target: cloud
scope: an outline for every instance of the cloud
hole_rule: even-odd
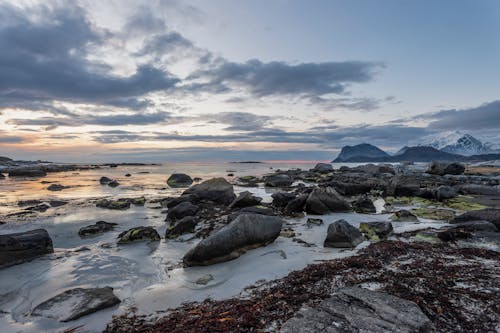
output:
[[[225,92],[241,88],[246,90],[254,96],[259,97],[282,95],[302,95],[317,97],[327,94],[337,94],[344,93],[348,85],[352,83],[362,83],[372,80],[375,70],[381,66],[380,64],[360,61],[336,62],[290,64],[277,61],[265,63],[257,59],[250,60],[244,63],[237,63],[219,59],[219,63],[212,68],[194,72],[189,78],[193,80],[201,80],[205,82],[193,85],[194,89],[206,89],[213,92]]]
[[[172,89],[180,80],[167,72],[147,64],[139,65],[131,76],[119,76],[111,74],[111,68],[105,64],[88,60],[87,56],[92,48],[106,43],[106,32],[100,31],[89,22],[83,9],[67,3],[64,7],[40,6],[20,9],[6,4],[0,4],[0,73],[0,98],[8,97],[15,106],[25,103],[29,106],[34,101],[46,101],[59,100],[100,104],[130,104],[134,98],[155,91]]]
[[[202,116],[199,118],[209,120],[210,123],[220,123],[230,125],[224,129],[226,130],[231,131],[254,131],[262,129],[269,123],[272,117],[266,116],[256,115],[252,113],[244,112],[222,112],[212,115]]]
[[[500,100],[499,100],[483,104],[477,107],[455,110],[457,109],[438,111],[440,112],[417,116],[416,119],[430,119],[429,128],[439,130],[444,129],[448,130],[452,129],[471,130],[483,130],[496,129],[500,130]]]

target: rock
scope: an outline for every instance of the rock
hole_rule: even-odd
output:
[[[132,228],[119,234],[118,237],[119,239],[118,244],[124,244],[133,242],[138,241],[160,241],[160,237],[157,231],[152,227],[147,226],[147,227],[142,226],[138,227]]]
[[[176,198],[163,200],[161,202],[162,207],[166,207],[170,208],[174,207],[179,204],[183,202],[190,202],[196,199],[195,198],[193,195],[188,194],[184,194]]]
[[[125,174],[125,177],[131,177],[131,175],[132,174],[129,173]]]
[[[129,199],[129,202],[137,206],[141,206],[145,205],[146,201],[146,198],[144,197],[140,197],[136,198],[133,198]]]
[[[493,186],[474,184],[463,184],[465,185],[460,185],[457,187],[459,192],[463,194],[485,195],[500,196],[500,186]]]
[[[199,285],[206,285],[215,278],[213,276],[212,274],[208,274],[206,275],[205,275],[196,280],[196,282],[195,283]]]
[[[120,300],[115,296],[111,287],[105,287],[103,288],[79,288],[71,289],[61,293],[56,296],[45,301],[34,308],[32,315],[41,316],[57,319],[62,322],[68,322],[109,307],[119,304]]]
[[[190,202],[183,202],[171,208],[169,208],[167,214],[166,221],[174,221],[183,218],[187,216],[194,216],[199,210],[199,206],[195,205]]]
[[[186,266],[190,266],[209,265],[238,258],[243,253],[250,249],[266,245],[272,242],[279,236],[283,222],[280,217],[255,214],[242,214],[229,224],[222,228],[216,233],[201,241],[184,256],[183,261]]]
[[[306,223],[308,227],[323,225],[324,223],[322,219],[316,218],[308,218]]]
[[[421,208],[416,208],[411,210],[411,213],[415,215],[418,218],[422,218],[434,220],[438,220],[451,221],[455,216],[455,215],[454,211],[450,209],[430,208],[424,207],[419,207]]]
[[[99,221],[94,224],[80,228],[80,229],[78,233],[80,237],[83,237],[90,236],[106,232],[112,230],[116,224],[117,223],[111,223],[103,221]]]
[[[389,222],[362,222],[360,225],[359,230],[365,234],[366,238],[372,240],[377,241],[383,239],[385,239],[393,233],[393,225]]]
[[[44,177],[48,174],[42,169],[38,168],[17,168],[19,169],[15,169],[9,170],[9,177]]]
[[[264,178],[265,182],[265,186],[274,187],[286,187],[290,186],[293,182],[293,180],[289,175],[283,174],[274,174],[276,175],[271,175],[267,176]]]
[[[30,231],[0,235],[0,268],[20,263],[34,258],[38,256],[50,253],[53,253],[53,246],[52,241],[48,233],[45,229],[36,229]]]
[[[238,196],[229,206],[231,208],[245,207],[259,205],[262,200],[262,198],[254,196],[251,192],[247,191],[243,191],[245,192],[241,192]]]
[[[418,219],[416,215],[407,210],[399,210],[401,211],[394,212],[391,218],[392,218],[393,221],[404,222],[418,222]]]
[[[194,230],[198,222],[197,221],[193,216],[187,216],[183,218],[176,221],[174,225],[171,226],[166,230],[165,237],[166,238],[170,239],[175,238],[181,235],[186,233],[190,233],[194,232]]]
[[[351,225],[345,220],[341,219],[334,222],[328,226],[327,236],[324,242],[324,247],[347,248],[354,248],[364,240],[364,237],[358,229]]]
[[[448,199],[454,198],[458,195],[456,191],[453,187],[447,186],[441,185],[443,186],[439,186],[435,191],[435,197],[438,201],[442,201]]]
[[[272,201],[273,206],[280,208],[284,207],[292,200],[296,198],[296,195],[292,193],[279,191],[281,192],[278,192],[274,193],[270,196],[273,198],[273,203]]]
[[[110,183],[111,181],[112,183],[112,179],[111,179],[107,177],[103,176],[104,177],[101,177],[99,181],[101,185],[106,185]]]
[[[390,174],[394,175],[396,173],[395,172],[394,168],[390,165],[385,165],[383,164],[379,165],[371,164],[372,163],[368,164],[360,165],[350,169],[350,171],[353,171],[366,173],[374,175],[386,174]]]
[[[334,293],[332,297],[326,299],[314,307],[304,306],[290,319],[284,323],[280,331],[282,333],[321,333],[325,332],[334,333],[357,332],[384,333],[388,332],[409,333],[428,333],[433,332],[433,326],[429,319],[415,303],[384,293],[356,287],[341,288]]]
[[[329,213],[331,212],[348,211],[351,209],[350,204],[345,200],[331,187],[328,187],[323,189],[317,188],[312,191],[309,195],[306,202],[305,209],[307,213],[312,214],[316,214],[320,215]]]
[[[2,179],[6,178],[3,173],[0,173],[0,179]]]
[[[486,221],[471,221],[469,222],[464,222],[458,223],[452,227],[437,233],[437,237],[441,240],[446,242],[449,241],[455,241],[459,239],[467,239],[472,238],[475,233],[478,232],[495,233],[499,230],[493,223]]]
[[[237,178],[237,184],[238,182],[240,186],[256,186],[259,181],[259,180],[257,177],[249,175],[245,176],[242,176]]]
[[[282,237],[288,238],[292,238],[296,236],[295,231],[291,228],[285,228],[281,230],[280,235]]]
[[[60,184],[51,184],[47,189],[47,190],[52,191],[60,191],[66,188],[67,188],[67,187]]]
[[[44,212],[51,208],[50,206],[44,203],[41,204],[25,208],[25,210],[30,211]]]
[[[109,186],[114,188],[119,186],[121,184],[118,181],[114,180],[113,180],[107,184]]]
[[[168,178],[167,183],[170,187],[176,188],[183,187],[188,187],[193,183],[193,179],[188,175],[183,173],[174,173]]]
[[[213,178],[193,186],[185,191],[184,191],[183,195],[191,194],[194,201],[199,200],[204,200],[226,205],[229,205],[236,197],[234,193],[233,187],[226,179],[222,178]]]
[[[310,171],[321,173],[328,173],[333,171],[333,167],[331,164],[325,163],[319,163]]]
[[[195,182],[199,182],[202,181],[202,178],[198,177],[196,177],[192,180]]]
[[[465,166],[462,164],[455,162],[450,163],[446,162],[441,162],[433,161],[429,166],[426,172],[427,173],[435,175],[439,175],[442,176],[447,174],[452,175],[459,175],[463,174],[465,170]]]
[[[131,202],[127,199],[122,198],[122,199],[115,200],[101,199],[96,202],[96,207],[109,209],[118,210],[122,210],[130,208]]]
[[[308,194],[304,194],[300,195],[296,198],[290,201],[286,206],[284,210],[285,213],[291,215],[298,213],[302,213],[306,204],[307,200],[309,196]]]
[[[366,195],[361,195],[354,203],[353,205],[355,209],[356,212],[361,213],[375,213],[376,209],[374,205],[372,200]]]
[[[487,208],[487,209],[476,210],[467,212],[454,218],[450,223],[454,224],[464,222],[475,221],[479,220],[488,221],[492,223],[500,230],[500,209]]]
[[[274,216],[276,215],[274,211],[270,208],[265,207],[261,206],[252,206],[250,207],[246,207],[231,213],[228,217],[228,222],[232,221],[242,214],[257,214],[270,216]]]
[[[67,201],[59,200],[50,200],[49,203],[50,206],[53,207],[58,207],[66,205],[68,203]]]

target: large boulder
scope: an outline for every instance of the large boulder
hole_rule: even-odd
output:
[[[332,187],[328,187],[323,189],[321,188],[314,189],[309,195],[306,202],[305,209],[307,213],[312,214],[316,214],[320,215],[329,213],[334,212],[349,211],[351,208],[350,204],[337,192]]]
[[[287,192],[280,191],[280,192],[273,193],[271,196],[273,198],[272,205],[279,208],[284,207],[291,201],[296,198],[296,194]]]
[[[299,213],[302,213],[306,204],[307,200],[309,196],[308,194],[303,194],[288,202],[288,203],[285,207],[284,212],[287,214],[291,215]]]
[[[194,216],[199,210],[199,206],[195,205],[190,202],[183,202],[173,207],[168,209],[168,211],[166,219],[168,221],[175,221],[183,218],[187,216]]]
[[[272,242],[279,236],[283,222],[281,218],[274,216],[269,216],[257,214],[241,214],[236,219],[216,233],[201,241],[184,256],[183,261],[186,266],[192,266],[209,265],[238,258],[243,253],[250,249],[266,245]]]
[[[463,164],[455,162],[447,163],[449,162],[441,162],[433,161],[429,166],[426,172],[430,174],[443,176],[447,174],[452,175],[459,175],[463,174],[465,170],[465,166]]]
[[[453,187],[442,185],[437,188],[434,193],[435,198],[439,201],[443,201],[443,200],[455,198],[458,195],[456,191]]]
[[[80,237],[84,237],[91,236],[109,231],[113,230],[114,226],[118,225],[116,224],[118,223],[112,223],[104,221],[99,221],[94,224],[80,228],[78,233]]]
[[[135,227],[123,232],[118,235],[119,241],[118,239],[118,244],[125,244],[134,242],[139,241],[160,241],[160,236],[156,230],[152,227],[148,226],[142,226],[140,227]]]
[[[15,168],[17,169],[13,169],[9,170],[9,177],[45,177],[46,173],[43,169],[39,168]]]
[[[228,205],[234,201],[235,197],[233,186],[223,178],[213,178],[193,186],[185,191],[184,191],[183,195],[191,194],[193,196],[193,200],[205,200],[210,201],[221,204]]]
[[[265,182],[265,186],[272,187],[286,187],[290,186],[293,182],[293,180],[289,175],[283,174],[276,174],[272,175],[269,175],[264,178]]]
[[[290,319],[282,327],[280,333],[321,333],[325,332],[332,333],[359,332],[384,333],[388,332],[409,333],[429,333],[434,331],[431,321],[421,310],[417,304],[388,294],[357,287],[341,288],[330,297],[315,306],[304,306]]]
[[[193,195],[187,194],[183,195],[182,195],[176,198],[171,198],[162,200],[161,203],[162,207],[166,207],[170,208],[174,207],[179,204],[183,202],[190,202],[194,200],[195,199]]]
[[[166,230],[165,237],[166,238],[168,239],[175,238],[183,234],[188,233],[194,232],[194,230],[196,226],[198,221],[192,216],[187,216],[183,218],[179,220],[178,220]]]
[[[310,171],[321,173],[328,173],[333,171],[333,167],[331,164],[327,163],[319,163],[315,165],[315,167]]]
[[[245,191],[240,193],[236,199],[228,206],[231,208],[239,208],[259,205],[262,200],[262,198],[254,196],[251,192],[247,191]]]
[[[67,290],[43,302],[35,307],[32,312],[32,315],[52,318],[64,322],[72,321],[84,316],[115,305],[120,303],[120,299],[115,296],[111,287],[105,287],[101,288],[78,288]]]
[[[183,187],[188,187],[193,183],[193,179],[188,175],[183,173],[174,173],[168,178],[167,183],[170,187],[176,188]]]
[[[0,235],[0,268],[23,262],[44,254],[53,253],[53,246],[52,241],[48,233],[45,229],[36,229],[24,232],[10,234]]]
[[[376,209],[374,205],[372,200],[366,195],[361,195],[353,204],[355,211],[359,213],[375,213]]]
[[[347,248],[353,248],[362,242],[363,242],[364,238],[360,231],[345,220],[341,219],[334,222],[328,226],[327,236],[324,242],[324,247]]]
[[[455,224],[453,223],[458,223],[471,221],[475,221],[479,220],[488,221],[492,223],[500,230],[500,209],[487,208],[485,209],[477,210],[465,212],[465,213],[454,218],[450,223]]]

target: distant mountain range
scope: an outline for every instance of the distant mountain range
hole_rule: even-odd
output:
[[[365,143],[353,146],[347,146],[343,147],[340,153],[334,161],[334,163],[345,162],[400,162],[405,161],[422,162],[426,162],[438,160],[445,161],[483,161],[500,159],[500,150],[495,149],[493,145],[483,143],[479,140],[468,134],[464,134],[458,135],[456,133],[447,133],[440,137],[434,137],[430,142],[411,147],[405,146],[392,156],[375,146]]]

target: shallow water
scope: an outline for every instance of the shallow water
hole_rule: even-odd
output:
[[[152,226],[163,236],[167,226],[158,204],[148,203],[143,207],[133,205],[130,209],[123,211],[100,209],[83,202],[83,198],[105,196],[130,196],[163,197],[177,194],[183,190],[170,190],[164,183],[170,172],[185,172],[194,177],[208,178],[225,175],[229,169],[237,176],[248,175],[260,175],[270,171],[269,167],[284,169],[294,167],[311,168],[309,165],[229,164],[205,165],[184,164],[180,165],[145,166],[137,167],[121,166],[117,168],[83,171],[77,174],[69,173],[50,174],[41,180],[79,186],[58,192],[45,191],[39,180],[7,180],[2,186],[3,209],[7,211],[18,208],[14,205],[17,200],[54,198],[75,199],[66,206],[50,209],[36,218],[0,225],[0,234],[23,231],[38,228],[46,228],[53,240],[55,253],[25,263],[0,270],[0,332],[35,332],[56,331],[77,326],[84,325],[78,332],[100,332],[113,315],[125,311],[131,306],[137,307],[139,312],[148,313],[177,306],[186,301],[200,301],[209,297],[217,299],[233,296],[244,292],[244,288],[261,280],[270,280],[281,277],[316,261],[338,258],[354,254],[356,250],[343,250],[322,247],[328,225],[341,217],[356,226],[365,221],[388,221],[390,216],[381,214],[369,215],[352,213],[332,214],[320,217],[325,221],[324,225],[308,228],[305,222],[307,218],[287,219],[287,224],[293,225],[298,238],[318,246],[305,247],[289,238],[281,237],[268,246],[252,250],[235,260],[206,267],[183,268],[179,265],[182,257],[198,240],[184,241],[163,239],[159,242],[116,245],[116,237],[120,232],[136,226]],[[119,306],[98,312],[69,323],[60,323],[53,319],[31,316],[30,313],[36,305],[65,290],[77,287],[98,287],[111,286],[122,301]],[[78,229],[99,220],[118,223],[114,230],[91,238],[79,238]],[[270,202],[271,189],[234,187],[236,192],[248,190]],[[98,184],[100,175],[118,179],[122,186],[114,189]],[[427,227],[427,223],[393,223],[396,231]],[[197,280],[209,274],[214,278],[205,285],[197,284]],[[124,173],[132,173],[132,178],[124,177]],[[356,248],[367,246],[367,241]],[[181,239],[188,239],[190,235],[185,235]],[[150,174],[138,174],[145,171]]]

